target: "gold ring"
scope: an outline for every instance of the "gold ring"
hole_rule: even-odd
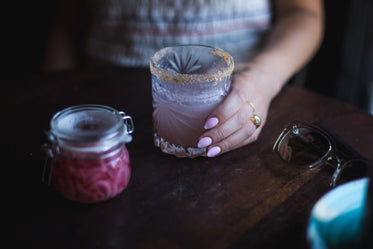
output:
[[[256,127],[257,128],[259,128],[261,124],[261,118],[256,114],[252,114],[252,117],[251,115],[250,119]]]
[[[255,109],[254,104],[248,101],[245,102],[248,104],[252,107],[252,113],[254,114],[255,113]]]

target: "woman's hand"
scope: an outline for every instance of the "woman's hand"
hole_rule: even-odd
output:
[[[206,132],[201,135],[197,146],[201,148],[207,147],[207,156],[212,157],[248,144],[257,139],[266,121],[268,111],[271,100],[280,90],[283,84],[307,62],[315,52],[321,41],[323,29],[322,0],[306,0],[302,1],[292,0],[274,1],[274,8],[277,17],[272,30],[269,35],[263,50],[254,57],[251,63],[243,65],[235,65],[237,71],[233,78],[231,91],[223,103],[216,108],[208,117],[205,126]],[[261,118],[262,124],[257,129],[250,119],[254,112]]]
[[[207,147],[207,156],[212,157],[248,144],[252,142],[256,141],[266,121],[268,111],[271,100],[273,96],[271,89],[267,87],[274,78],[266,72],[262,71],[255,64],[236,65],[236,70],[233,75],[231,90],[229,94],[222,104],[217,107],[208,117],[204,127],[207,131],[201,135],[198,145],[199,148]],[[261,124],[257,129],[254,122],[249,119],[255,113],[261,118]]]

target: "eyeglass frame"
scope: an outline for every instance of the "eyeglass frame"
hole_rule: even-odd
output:
[[[284,128],[276,140],[273,146],[273,150],[278,154],[281,159],[285,161],[281,155],[279,149],[279,147],[288,134],[293,130],[297,128],[306,128],[312,131],[317,132],[327,139],[328,144],[329,142],[328,150],[323,156],[314,162],[307,166],[311,169],[315,169],[320,167],[326,164],[331,166],[335,169],[331,181],[330,186],[334,188],[341,175],[343,170],[348,163],[355,162],[360,162],[364,163],[369,164],[369,160],[363,157],[344,142],[334,133],[319,121],[315,121],[314,123],[310,123],[302,121],[297,120],[293,120]],[[337,140],[339,145],[343,145],[343,149],[351,153],[350,157],[337,146],[336,141]],[[337,165],[331,163],[332,160],[335,160]]]

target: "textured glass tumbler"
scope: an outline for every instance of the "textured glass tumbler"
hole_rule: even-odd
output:
[[[171,154],[180,157],[188,157],[205,156],[207,149],[197,147],[198,139],[200,135],[204,132],[204,124],[208,115],[222,102],[229,92],[231,83],[231,76],[234,66],[233,58],[223,50],[211,47],[199,45],[183,45],[181,46],[169,47],[159,50],[151,59],[150,68],[152,79],[153,115],[154,143],[158,147],[165,153]]]

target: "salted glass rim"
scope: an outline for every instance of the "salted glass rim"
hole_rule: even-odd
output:
[[[179,45],[166,47],[159,50],[151,57],[150,62],[150,70],[152,74],[163,81],[179,83],[182,84],[187,83],[201,83],[215,81],[215,82],[220,81],[224,78],[229,76],[232,74],[234,67],[234,62],[233,58],[230,54],[219,48],[214,47],[205,45],[195,44],[187,44],[185,45]],[[157,65],[157,62],[166,54],[171,51],[175,51],[173,50],[180,47],[202,47],[211,49],[211,54],[221,57],[225,61],[226,65],[223,69],[219,69],[218,71],[210,73],[204,74],[191,74],[174,72],[166,70]]]

